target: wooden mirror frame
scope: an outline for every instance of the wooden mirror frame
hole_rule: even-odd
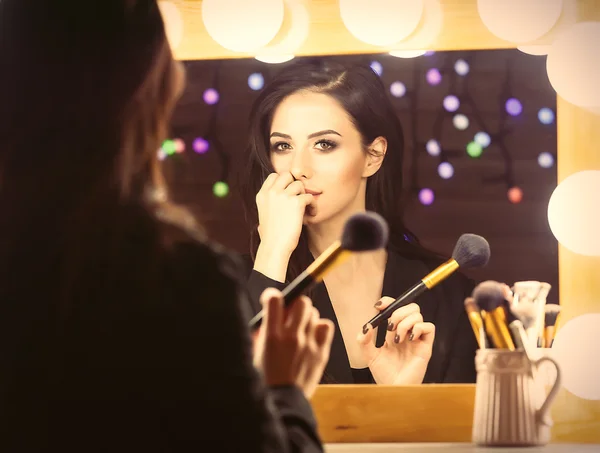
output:
[[[325,442],[470,442],[475,385],[430,385],[397,387],[358,385],[321,386],[312,401],[319,423],[321,434]],[[558,182],[579,171],[600,168],[600,115],[594,115],[557,97],[557,172]],[[587,257],[570,252],[559,244],[559,297],[562,307],[561,324],[579,315],[600,311],[600,257]],[[495,37],[483,24],[478,14],[476,0],[440,0],[443,10],[443,28],[436,41],[426,47],[434,51],[501,49],[515,48],[514,44]],[[393,48],[377,47],[360,42],[348,32],[341,20],[337,0],[305,0],[311,20],[310,35],[296,55],[366,54],[385,53]],[[600,401],[583,400],[563,389],[553,405],[553,442],[600,443]],[[202,22],[201,11],[202,0],[173,0],[183,17],[183,39],[174,52],[177,59],[186,60],[248,58],[254,55],[233,52],[223,48],[208,35]],[[563,0],[577,2],[578,21],[600,20],[600,0]],[[536,44],[549,44],[549,39],[542,38]],[[400,43],[393,49],[404,49]],[[282,30],[286,29],[286,17]]]

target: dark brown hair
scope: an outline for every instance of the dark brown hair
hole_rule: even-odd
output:
[[[0,209],[0,292],[9,298],[18,293],[33,292],[27,296],[46,298],[49,304],[69,304],[75,283],[81,281],[80,275],[94,267],[118,263],[125,243],[143,218],[151,231],[156,215],[168,223],[193,229],[197,227],[190,215],[168,203],[158,164],[157,152],[166,136],[171,113],[178,97],[176,90],[177,66],[172,56],[156,0],[69,2],[42,0],[1,0],[0,5],[0,57],[6,70],[0,72]],[[109,278],[110,272],[102,272],[97,278]]]
[[[381,214],[389,225],[390,233],[389,246],[407,257],[439,259],[438,255],[424,248],[405,225],[403,217],[403,180],[402,176],[404,144],[402,128],[380,79],[368,66],[348,66],[323,58],[301,59],[287,66],[265,87],[256,100],[251,111],[247,155],[248,160],[243,169],[240,185],[247,219],[252,229],[250,245],[253,260],[259,244],[259,238],[257,230],[258,216],[255,197],[267,175],[274,171],[270,161],[269,135],[274,113],[278,105],[288,96],[298,91],[307,90],[328,94],[338,101],[349,115],[360,134],[365,148],[379,136],[387,138],[387,151],[382,165],[378,172],[368,179],[366,190],[366,209]],[[288,267],[287,280],[291,280],[306,268],[310,259],[305,229],[303,229],[299,245],[293,253]]]

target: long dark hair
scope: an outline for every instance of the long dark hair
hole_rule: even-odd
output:
[[[380,135],[387,139],[387,151],[382,165],[378,172],[368,179],[366,189],[366,209],[381,214],[388,224],[390,232],[389,247],[409,258],[422,259],[439,259],[439,255],[423,247],[417,238],[405,225],[403,215],[404,208],[403,167],[404,138],[402,128],[381,80],[369,66],[348,66],[322,58],[309,58],[293,63],[284,69],[265,87],[256,100],[251,111],[247,155],[248,160],[243,169],[241,186],[247,220],[252,229],[250,241],[251,256],[253,260],[259,244],[258,227],[258,214],[255,197],[267,175],[274,171],[270,161],[269,148],[269,135],[274,112],[283,99],[296,92],[306,90],[328,94],[337,100],[351,117],[356,128],[360,133],[365,148]],[[292,256],[288,267],[287,280],[291,280],[306,268],[310,259],[305,228],[303,230],[299,244]]]
[[[60,372],[60,357],[70,330],[82,334],[73,321],[84,309],[122,296],[128,290],[132,300],[147,301],[152,293],[152,271],[159,267],[163,240],[161,219],[170,219],[166,230],[176,229],[175,223],[191,229],[194,222],[184,211],[168,204],[158,166],[157,152],[166,137],[171,113],[177,101],[177,64],[173,60],[156,0],[65,2],[50,0],[1,0],[0,5],[0,59],[5,67],[0,73],[0,281],[0,355],[2,362],[0,381],[0,401],[9,396],[14,400],[43,391],[44,373]],[[0,418],[5,428],[4,410]]]

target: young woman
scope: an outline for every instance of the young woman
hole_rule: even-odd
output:
[[[167,135],[168,120],[184,84],[182,66],[172,59],[156,0],[57,2],[53,0],[1,0],[0,5],[0,56],[4,70],[0,72],[0,403],[0,451],[123,452],[188,452],[192,451],[255,452],[323,451],[309,402],[327,361],[333,328],[331,321],[321,320],[307,298],[296,301],[284,316],[281,294],[272,288],[261,296],[267,315],[254,358],[247,325],[250,318],[237,261],[204,238],[201,230],[185,211],[168,204],[155,153]]]
[[[249,274],[248,287],[254,298],[253,310],[258,311],[257,296],[267,286],[282,287],[302,271],[335,240],[340,238],[346,220],[354,213],[369,210],[381,214],[390,226],[390,239],[388,249],[354,255],[349,261],[331,271],[310,295],[322,315],[334,321],[336,328],[331,354],[323,382],[399,384],[414,384],[424,382],[475,382],[474,355],[477,346],[462,303],[474,285],[461,274],[456,274],[412,304],[397,310],[391,317],[387,328],[362,332],[363,325],[380,310],[441,263],[444,259],[422,247],[404,225],[402,204],[403,138],[402,129],[379,77],[368,67],[348,67],[322,59],[312,59],[292,64],[282,71],[263,90],[255,102],[250,119],[248,161],[244,168],[242,186],[248,219],[255,228],[252,232],[251,251],[252,270]]]

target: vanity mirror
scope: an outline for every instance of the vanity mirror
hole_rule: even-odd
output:
[[[312,55],[367,62],[380,73],[406,131],[407,148],[404,172],[409,191],[408,209],[409,225],[430,246],[448,254],[459,234],[469,230],[489,238],[493,257],[489,267],[472,276],[478,280],[490,278],[512,283],[516,280],[535,279],[553,283],[553,295],[563,308],[559,329],[571,322],[594,326],[594,321],[581,316],[598,312],[600,294],[598,238],[587,239],[572,220],[583,215],[579,224],[596,221],[574,205],[599,206],[599,199],[589,188],[598,187],[598,173],[566,185],[562,195],[555,185],[585,171],[600,170],[600,117],[586,101],[596,102],[592,90],[585,97],[571,88],[585,86],[574,71],[557,74],[554,61],[560,50],[548,48],[579,22],[600,20],[600,5],[590,0],[548,2],[539,12],[533,6],[517,11],[494,11],[495,2],[475,1],[370,2],[337,1],[255,1],[243,17],[228,10],[234,30],[215,26],[222,12],[215,5],[234,1],[178,0],[161,3],[176,57],[187,62],[189,84],[174,119],[172,139],[163,151],[166,172],[177,200],[191,206],[200,199],[204,211],[199,213],[216,239],[241,252],[247,247],[242,214],[229,179],[243,150],[244,119],[255,94],[279,67],[253,59],[256,55],[267,61]],[[394,388],[346,385],[322,387],[313,400],[325,441],[469,440],[473,387],[445,385]],[[553,406],[554,440],[599,442],[600,407],[591,385],[597,375],[581,377],[595,350],[589,339],[583,344],[576,338],[561,339],[573,351],[591,347],[591,353],[575,354],[565,364],[564,388]],[[396,418],[397,408],[385,401],[401,402],[410,396],[425,409],[408,418]],[[439,439],[425,438],[435,423],[430,414],[436,411],[455,421],[454,429],[438,430]],[[391,51],[407,52],[425,48],[436,53],[400,59],[386,54]],[[582,31],[579,46],[593,46],[596,29]],[[514,28],[502,29],[503,18],[511,18]],[[395,32],[385,22],[391,17],[398,21]],[[455,112],[450,98],[454,94],[460,106]],[[580,203],[564,203],[580,193]],[[443,152],[439,153],[430,140],[435,140]],[[510,2],[511,9],[527,2]],[[555,192],[553,210],[547,208]],[[435,85],[437,74],[440,70],[441,83]],[[258,42],[259,50],[247,49]],[[385,6],[393,9],[378,15]],[[516,50],[521,41],[528,45]],[[524,29],[531,35],[517,34]],[[598,335],[596,328],[587,335]]]

